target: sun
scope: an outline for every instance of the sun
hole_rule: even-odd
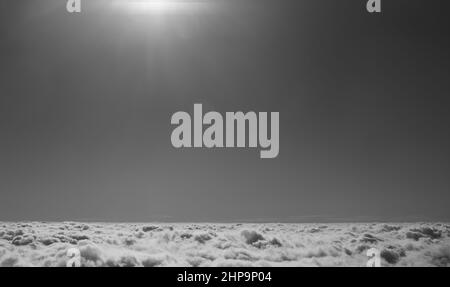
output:
[[[183,13],[191,11],[196,11],[199,9],[204,8],[207,3],[203,0],[114,0],[114,5],[121,10],[135,14],[174,14]]]

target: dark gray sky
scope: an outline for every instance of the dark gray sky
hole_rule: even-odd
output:
[[[6,0],[0,2],[0,220],[177,221],[291,221],[450,220],[450,136],[449,131],[450,77],[448,12],[439,5],[446,1],[383,0],[383,15],[370,15],[365,10],[365,0],[218,0],[192,1],[164,8],[127,5],[127,0],[84,0],[81,14],[67,14],[64,0]],[[280,111],[280,154],[275,160],[259,159],[259,150],[220,149],[174,149],[170,141],[170,116],[178,110],[192,112],[194,103],[202,103],[204,111]]]

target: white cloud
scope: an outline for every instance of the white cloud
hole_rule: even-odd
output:
[[[365,266],[366,261],[365,250],[371,247],[376,247],[381,251],[382,263],[387,266],[450,266],[450,226],[445,224],[372,224],[238,224],[110,224],[65,222],[59,223],[30,222],[32,223],[0,223],[0,266],[65,266],[67,248],[78,247],[81,253],[83,266],[144,266],[148,267],[165,266]]]

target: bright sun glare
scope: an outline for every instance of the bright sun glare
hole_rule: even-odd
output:
[[[206,8],[206,2],[201,0],[114,0],[113,2],[114,6],[120,9],[130,13],[145,14],[149,13],[152,14],[171,14],[176,13],[195,12],[201,9]]]

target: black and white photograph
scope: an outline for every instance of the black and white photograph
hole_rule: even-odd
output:
[[[190,274],[191,267],[256,268],[262,273],[242,274],[234,281],[271,281],[270,267],[450,267],[450,13],[442,0],[19,0],[0,0],[0,267],[178,267],[182,274],[169,280],[209,284],[220,279],[210,274]]]

